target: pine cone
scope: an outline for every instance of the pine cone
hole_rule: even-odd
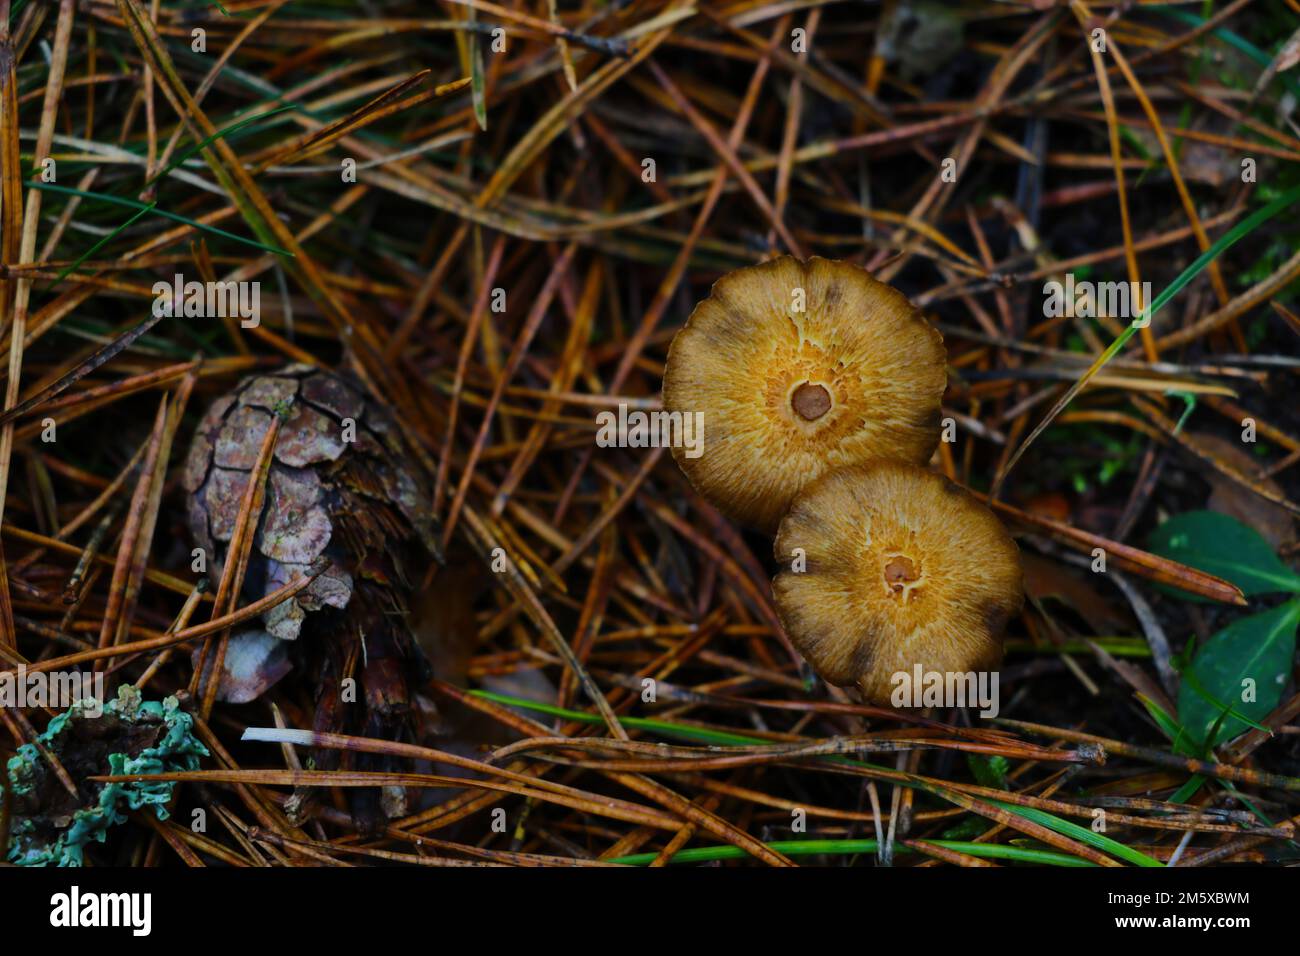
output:
[[[243,587],[244,601],[255,600],[309,574],[312,565],[324,559],[329,566],[306,590],[262,615],[267,634],[297,644],[305,675],[316,683],[315,729],[396,740],[414,739],[412,688],[428,679],[428,666],[411,633],[406,618],[412,593],[424,580],[431,560],[440,560],[436,527],[429,510],[431,496],[391,416],[360,385],[339,375],[300,364],[250,377],[211,405],[194,436],[181,483],[189,495],[189,523],[195,542],[208,556],[210,575],[221,577],[240,505],[265,434],[276,414],[282,419]],[[377,791],[352,791],[354,820],[369,833],[381,823]],[[312,753],[318,769],[332,769],[340,764],[337,750]],[[387,769],[385,761],[362,755],[355,769]]]

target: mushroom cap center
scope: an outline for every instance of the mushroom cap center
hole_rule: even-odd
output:
[[[791,396],[791,404],[797,414],[806,421],[814,421],[822,417],[832,407],[832,398],[827,388],[823,385],[809,382],[804,382],[795,389]]]
[[[883,567],[883,576],[886,586],[893,595],[902,597],[903,602],[907,603],[914,589],[920,587],[922,576],[919,562],[906,555],[896,553],[889,556]]]

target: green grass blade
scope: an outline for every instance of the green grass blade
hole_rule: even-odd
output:
[[[935,845],[980,858],[1003,859],[1032,864],[1072,867],[1093,867],[1091,862],[1054,851],[1005,845],[946,840],[929,840]],[[791,857],[818,855],[853,855],[876,852],[879,842],[874,839],[836,840],[810,840],[775,841],[767,844],[771,849]],[[724,845],[685,849],[675,854],[668,862],[676,864],[708,862],[745,858],[749,855],[737,847]],[[635,866],[646,866],[658,857],[658,853],[651,852],[630,855],[611,859],[604,862]],[[894,852],[902,854],[919,852],[909,847],[898,844]]]
[[[28,184],[33,187],[100,200],[117,205],[125,205],[138,210],[136,214],[93,245],[62,271],[45,291],[58,285],[96,252],[144,215],[151,212],[192,226],[197,229],[233,239],[281,255],[292,257],[292,253],[270,246],[245,239],[215,227],[206,226],[157,208],[156,202],[144,203],[134,200],[127,200],[104,193],[79,191],[42,182],[33,181]],[[185,162],[188,158],[220,138],[227,138],[249,126],[294,108],[291,104],[248,117],[219,130],[180,154],[166,167],[145,182],[146,188]]]
[[[998,806],[1127,861],[1143,866],[1163,866],[1160,862],[1119,842],[1039,810],[990,801]],[[629,728],[655,730],[665,734],[721,744],[768,744],[767,740],[643,718],[620,717],[620,723]],[[499,703],[528,709],[573,720],[596,724],[604,723],[599,716],[481,690],[474,690],[469,694]],[[883,770],[890,769],[850,758],[827,756],[824,760]],[[910,786],[930,792],[936,792],[926,785],[900,782],[900,786]]]
[[[219,139],[232,139],[234,134],[251,125],[295,108],[290,104],[253,115],[216,131],[181,153],[170,163],[145,182],[146,188],[185,162],[189,158]]]
[[[626,727],[655,731],[670,736],[720,745],[740,745],[771,744],[770,740],[647,718],[620,717],[618,721]],[[520,698],[475,689],[471,695],[509,706],[519,707],[583,723],[604,724],[603,719],[599,716]]]
[[[51,183],[29,181],[29,187],[62,194],[78,196],[88,199],[135,210],[139,213],[112,234],[119,232],[141,215],[151,213],[192,227],[198,230],[234,241],[263,251],[290,257],[291,253],[277,247],[246,238],[214,226],[206,225],[184,216],[159,208],[155,204],[99,192],[79,190]],[[87,252],[72,268],[89,256]]]
[[[996,806],[1091,846],[1097,849],[1142,867],[1164,867],[1162,863],[1152,857],[1102,834],[1034,808],[1003,803],[995,800],[989,800]]]
[[[1214,243],[1175,278],[1148,306],[1144,313],[1146,319],[1152,317],[1221,254],[1261,225],[1288,207],[1300,200],[1300,185],[1271,201],[1240,222]],[[992,497],[998,497],[1002,482],[1033,442],[1057,417],[1086,385],[1127,343],[1140,327],[1131,322],[1055,404],[1012,455],[991,492]]]

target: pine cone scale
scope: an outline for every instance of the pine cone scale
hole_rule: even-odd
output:
[[[413,738],[411,690],[426,678],[428,666],[407,626],[412,588],[423,580],[430,560],[437,561],[437,532],[429,510],[431,498],[426,477],[417,470],[402,435],[384,407],[343,376],[305,366],[291,366],[273,373],[251,376],[212,403],[196,430],[180,482],[189,494],[188,517],[195,543],[209,555],[209,574],[219,577],[227,559],[235,522],[263,440],[276,415],[281,421],[244,583],[243,601],[256,600],[304,576],[322,556],[329,566],[305,591],[263,614],[262,625],[270,636],[296,642],[316,692],[315,729],[373,735],[393,740]],[[366,831],[375,827],[376,794],[358,794],[353,813]],[[323,752],[314,756],[332,766],[340,761]],[[358,692],[348,694],[347,678],[355,679]]]

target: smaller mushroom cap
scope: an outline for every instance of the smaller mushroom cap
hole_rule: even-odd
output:
[[[938,446],[941,399],[946,383],[946,356],[941,337],[904,295],[853,263],[815,258],[805,261],[785,256],[729,273],[716,282],[709,297],[700,302],[670,347],[663,383],[664,406],[669,413],[702,414],[703,449],[673,448],[674,458],[697,490],[730,518],[772,532],[800,488],[827,470],[880,457],[924,464]]]
[[[777,610],[791,640],[823,679],[840,686],[856,685],[868,701],[888,706],[899,673],[952,674],[996,669],[1002,657],[1001,631],[1023,604],[1022,572],[1018,548],[998,519],[982,502],[941,475],[907,463],[878,461],[829,472],[798,495],[779,528],[774,554],[783,567],[772,583]]]

